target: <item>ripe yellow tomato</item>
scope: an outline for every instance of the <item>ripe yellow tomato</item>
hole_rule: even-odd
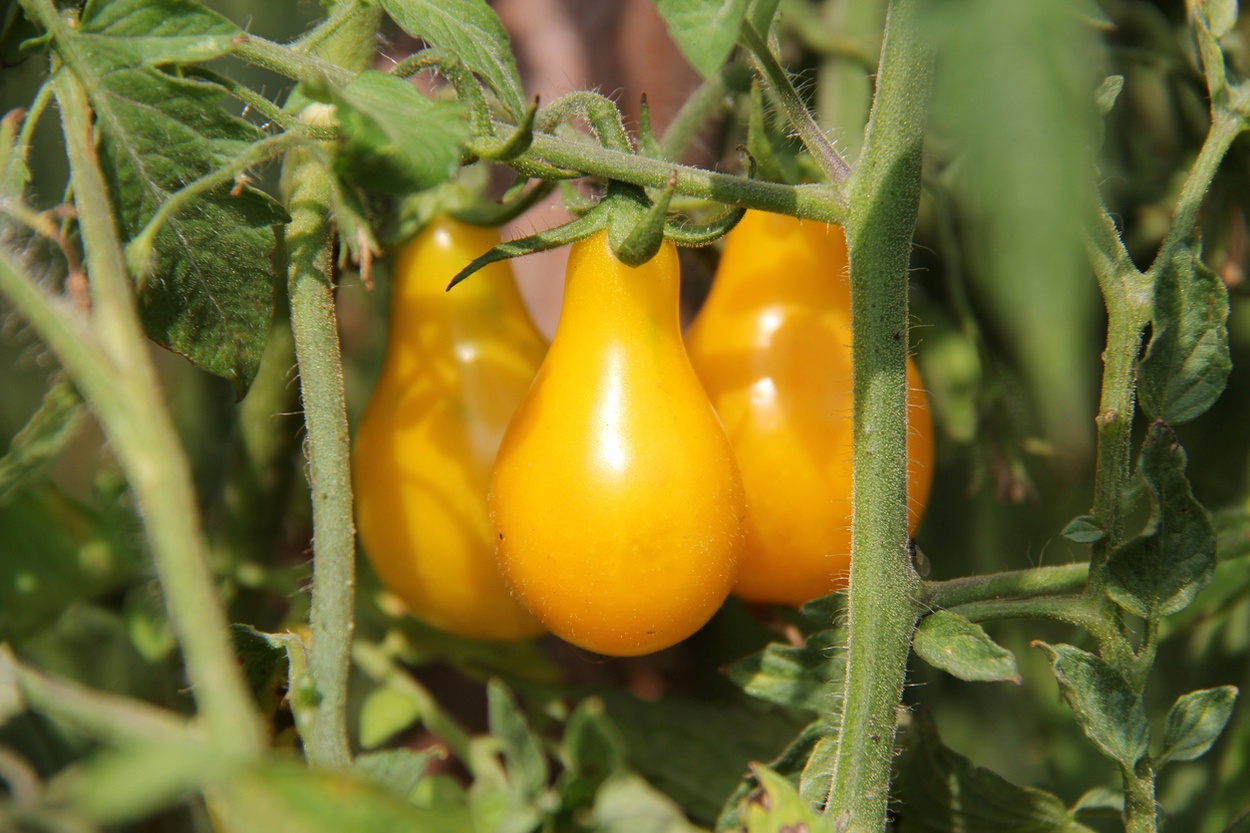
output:
[[[496,232],[441,218],[400,251],[395,266],[390,330],[384,368],[356,435],[353,463],[357,521],[362,546],[385,586],[402,599],[414,616],[446,631],[473,638],[499,640],[525,639],[543,631],[541,625],[511,596],[497,567],[486,502],[492,465],[505,427],[541,364],[546,344],[526,312],[507,263],[490,265],[450,292],[443,291],[451,278],[468,262],[500,242]]]
[[[652,261],[632,269],[614,257],[604,232],[572,247],[560,322],[541,371],[508,428],[499,452],[490,493],[491,514],[501,566],[514,592],[553,633],[578,646],[607,655],[640,655],[672,645],[699,629],[720,606],[734,582],[742,544],[743,490],[729,443],[685,354],[678,319],[679,268],[675,248],[667,242]]]
[[[728,236],[709,297],[686,335],[690,359],[713,402],[734,447],[747,494],[746,550],[734,594],[749,601],[797,605],[844,587],[849,576],[853,462],[851,321],[847,250],[842,230],[838,226],[751,211]],[[918,522],[929,494],[933,454],[933,430],[927,400],[914,364],[907,361],[909,393],[908,496],[912,531]]]

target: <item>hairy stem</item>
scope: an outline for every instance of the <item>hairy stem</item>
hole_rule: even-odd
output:
[[[282,193],[291,218],[286,231],[288,258],[288,295],[307,434],[306,446],[313,515],[313,588],[310,619],[311,636],[309,670],[318,696],[307,713],[302,740],[310,764],[341,769],[352,763],[347,734],[347,709],[355,599],[355,530],[353,521],[349,433],[334,291],[332,197],[331,175],[314,148],[291,151],[283,162]],[[347,15],[312,52],[352,73],[369,65],[381,9],[372,6],[368,13]],[[341,6],[356,6],[354,0],[346,0]]]
[[[71,305],[41,289],[7,253],[0,271],[0,284],[58,357],[102,425],[133,492],[142,517],[173,630],[183,651],[188,678],[211,742],[222,749],[245,757],[259,753],[264,733],[234,655],[224,613],[207,563],[207,551],[187,460],[163,402],[130,291],[106,183],[98,164],[87,96],[74,75],[62,69],[54,82],[62,118],[93,306],[90,322]],[[55,37],[64,23],[50,3],[32,6]]]
[[[950,580],[923,583],[923,600],[926,605],[935,608],[948,608],[973,602],[1028,596],[1072,594],[1084,589],[1089,573],[1089,563],[1070,564],[964,577]]]
[[[664,189],[673,173],[677,173],[676,194],[829,222],[844,222],[846,210],[841,189],[830,185],[809,185],[793,186],[760,181],[610,150],[588,143],[545,134],[535,134],[531,148],[511,164],[522,170],[527,162],[557,167],[649,188]]]
[[[878,833],[886,828],[893,745],[912,633],[919,611],[920,582],[908,556],[907,503],[906,359],[908,347],[907,287],[911,240],[919,204],[922,150],[930,87],[931,58],[917,29],[920,0],[895,0],[890,8],[878,75],[878,87],[861,161],[851,181],[848,239],[851,258],[854,390],[854,505],[846,673],[832,786],[826,811],[847,824],[846,830]]]
[[[845,181],[851,174],[851,168],[832,145],[815,121],[785,70],[772,53],[763,35],[757,31],[749,20],[744,21],[742,31],[743,41],[754,57],[758,72],[780,101],[792,128],[796,131],[804,146],[830,181],[837,183]]]
[[[313,505],[313,582],[310,668],[318,696],[303,743],[310,764],[339,767],[351,762],[346,729],[347,688],[354,609],[355,559],[349,455],[349,437],[333,284],[332,229],[330,215],[331,187],[328,171],[305,150],[289,154],[285,164],[283,190],[291,221],[286,230],[289,255],[288,290],[307,434],[308,475]]]

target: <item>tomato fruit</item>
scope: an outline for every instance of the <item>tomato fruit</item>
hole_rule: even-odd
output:
[[[492,465],[505,428],[542,362],[546,344],[526,313],[510,267],[505,263],[492,264],[449,293],[445,285],[467,262],[500,242],[496,232],[440,218],[400,251],[395,264],[390,330],[384,366],[357,433],[353,460],[358,530],[364,550],[385,586],[402,599],[414,616],[447,631],[471,638],[502,640],[524,639],[542,632],[542,626],[511,596],[497,567],[486,502]]]
[[[847,247],[840,227],[750,210],[727,237],[711,292],[686,335],[690,359],[721,418],[736,453],[747,495],[746,548],[735,594],[748,601],[797,605],[845,587],[849,573],[853,459],[851,323]],[[910,530],[916,528],[929,493],[933,455],[933,429],[927,400],[915,365],[908,359],[908,491]]]
[[[508,428],[499,451],[489,498],[501,567],[513,591],[552,632],[571,643],[602,654],[639,656],[672,645],[699,629],[721,605],[733,584],[742,544],[743,490],[728,440],[686,356],[678,318],[679,267],[675,247],[667,242],[652,260],[635,269],[618,262],[602,232],[571,248],[560,322],[539,374]]]

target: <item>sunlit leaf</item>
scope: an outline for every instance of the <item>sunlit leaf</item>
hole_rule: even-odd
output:
[[[913,646],[915,653],[931,665],[960,679],[968,681],[1006,681],[1020,683],[1021,679],[1014,655],[991,639],[983,628],[952,612],[939,610],[924,618],[915,632]]]
[[[667,25],[669,34],[689,63],[705,78],[712,77],[724,63],[737,42],[741,25],[749,4],[749,0],[659,0],[659,12]]]
[[[407,33],[459,57],[470,70],[480,76],[490,87],[514,119],[520,120],[526,109],[525,98],[508,36],[497,15],[484,0],[380,0],[380,4],[390,17]]]
[[[334,96],[344,139],[335,153],[335,171],[347,181],[381,193],[401,194],[426,189],[446,181],[456,169],[459,159],[459,148],[468,138],[469,130],[462,106],[457,103],[430,101],[409,81],[374,71],[364,71]]]
[[[242,33],[218,15],[184,0],[128,0],[89,3],[68,47],[77,50],[95,77],[86,85],[101,133],[102,159],[116,199],[122,233],[127,240],[137,235],[160,206],[183,186],[218,167],[264,136],[256,127],[222,110],[223,89],[210,81],[165,72],[164,64],[203,60],[223,54]],[[205,369],[229,380],[241,397],[258,369],[272,317],[275,274],[270,261],[274,246],[273,225],[285,222],[285,212],[265,194],[246,187],[233,194],[229,183],[193,202],[169,221],[160,232],[139,297],[141,317],[148,335]]]

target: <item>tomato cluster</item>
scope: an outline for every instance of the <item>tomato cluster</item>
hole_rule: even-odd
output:
[[[684,341],[678,319],[679,272],[676,251],[668,242],[648,263],[634,269],[617,261],[603,232],[573,246],[560,322],[548,352],[523,309],[508,267],[497,263],[448,294],[441,289],[466,262],[498,241],[491,232],[441,220],[417,238],[399,256],[387,361],[356,440],[355,471],[361,541],[379,575],[419,619],[476,638],[511,639],[530,637],[545,627],[573,644],[608,655],[642,655],[674,644],[704,625],[731,591],[746,600],[796,605],[844,587],[848,571],[852,469],[850,314],[845,240],[838,227],[750,211],[728,237],[711,294]],[[909,497],[913,527],[927,499],[933,450],[930,412],[914,366],[909,362]]]

